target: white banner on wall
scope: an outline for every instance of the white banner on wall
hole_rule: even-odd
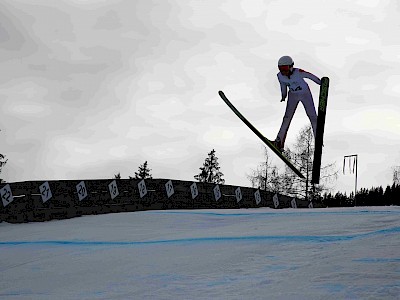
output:
[[[142,198],[147,194],[147,190],[146,185],[144,179],[138,183],[138,187],[140,196],[140,198]]]
[[[169,180],[165,185],[166,191],[166,192],[169,199],[174,193],[174,188],[171,180]]]
[[[116,180],[114,180],[108,185],[110,194],[112,200],[116,198],[119,194],[118,186],[117,185]]]
[[[273,197],[273,199],[274,207],[277,208],[279,207],[279,201],[278,196],[276,193]]]
[[[194,183],[190,186],[191,193],[192,195],[192,199],[194,199],[198,196],[198,192],[197,185],[198,184]]]
[[[238,204],[242,199],[242,195],[240,187],[238,187],[235,191],[236,199]]]
[[[256,203],[258,206],[261,202],[261,199],[260,190],[257,190],[254,194]]]
[[[5,207],[9,204],[14,200],[10,185],[8,184],[1,189],[0,190],[0,196],[2,200],[3,206]]]
[[[221,194],[220,190],[219,185],[216,185],[213,190],[215,199],[217,201],[221,198]]]
[[[82,181],[76,186],[76,188],[78,195],[79,201],[81,201],[85,199],[87,197],[88,193],[86,188],[85,183],[86,182]]]
[[[45,203],[51,199],[52,197],[52,193],[48,182],[47,181],[40,185],[39,187],[39,191],[41,195],[43,203]]]

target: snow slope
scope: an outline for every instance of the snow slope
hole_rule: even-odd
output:
[[[186,210],[138,212],[91,216],[67,220],[25,224],[0,223],[0,299],[367,299],[400,299],[400,207],[358,207],[352,208],[318,209],[292,209],[274,210],[269,208],[233,210]]]

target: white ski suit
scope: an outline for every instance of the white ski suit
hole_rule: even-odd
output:
[[[314,75],[301,69],[293,68],[293,73],[289,76],[284,76],[280,71],[277,75],[281,88],[282,100],[286,99],[287,95],[287,89],[289,89],[288,98],[285,114],[282,123],[281,127],[277,136],[280,139],[282,148],[283,147],[290,124],[299,102],[301,101],[305,109],[307,115],[312,125],[314,136],[316,136],[317,116],[311,92],[308,85],[305,81],[304,78],[310,79],[319,85],[321,84],[321,80]]]

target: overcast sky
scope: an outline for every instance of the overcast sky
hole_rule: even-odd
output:
[[[3,0],[0,5],[0,152],[9,159],[0,176],[8,181],[111,178],[120,171],[122,178],[133,176],[139,165],[147,160],[154,178],[193,180],[211,149],[215,149],[227,184],[251,186],[246,176],[263,160],[262,142],[230,111],[217,94],[222,89],[238,109],[268,138],[274,139],[280,127],[286,104],[280,102],[280,90],[277,78],[277,61],[283,54],[292,56],[297,67],[310,71],[319,77],[328,76],[331,80],[325,134],[323,164],[336,162],[336,169],[342,169],[344,155],[359,154],[359,187],[384,186],[392,183],[392,167],[400,164],[400,7],[397,1],[362,0],[356,1],[284,1],[217,0],[169,1],[163,0],[110,1],[81,0],[59,1]],[[287,145],[293,144],[300,130],[310,122],[300,104],[288,132]],[[354,175],[344,175],[340,173],[335,190],[348,191],[354,189]],[[316,104],[318,100],[319,86],[309,80]],[[275,159],[276,165],[284,167],[279,159]]]

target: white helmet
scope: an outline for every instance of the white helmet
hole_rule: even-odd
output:
[[[278,62],[278,66],[293,66],[294,64],[294,63],[293,59],[289,56],[282,56],[279,60]]]

